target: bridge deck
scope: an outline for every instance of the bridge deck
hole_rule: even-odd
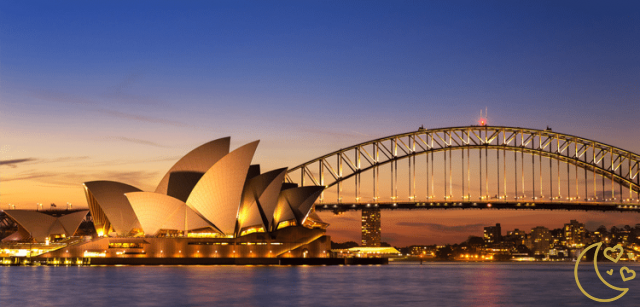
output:
[[[376,208],[388,210],[409,209],[511,209],[516,210],[520,209],[531,210],[568,210],[591,211],[601,211],[605,212],[609,211],[628,212],[640,212],[640,204],[636,203],[616,203],[562,202],[539,202],[491,201],[476,201],[472,202],[468,201],[430,202],[419,201],[417,202],[394,202],[360,203],[316,203],[315,206],[316,211],[331,211],[338,212]]]

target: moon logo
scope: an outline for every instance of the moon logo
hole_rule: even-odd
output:
[[[628,292],[629,288],[621,288],[613,286],[603,279],[598,269],[597,260],[598,253],[602,245],[602,241],[591,245],[584,250],[583,251],[578,258],[575,265],[574,272],[576,283],[583,294],[593,300],[599,302],[611,302],[616,300],[622,297]],[[578,278],[578,267],[580,262],[582,258],[586,253],[586,252],[596,246],[596,250],[594,254],[594,260],[593,260],[595,272],[600,280],[602,282],[608,287],[614,290],[621,291],[621,293],[613,298],[605,299],[598,298],[591,295],[583,289]],[[623,281],[632,280],[635,276],[635,272],[634,272],[626,267],[624,267],[620,270]],[[626,269],[627,272],[632,271],[634,276],[630,278],[626,278],[622,271]],[[613,259],[608,256],[605,251],[605,255],[609,259],[613,261]],[[615,264],[619,260],[620,256],[614,261]],[[610,270],[612,274],[613,270]],[[610,249],[608,247],[607,251]]]

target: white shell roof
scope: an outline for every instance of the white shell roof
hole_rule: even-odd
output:
[[[282,168],[262,174],[253,178],[247,182],[244,192],[243,201],[239,211],[238,218],[239,229],[250,226],[261,224],[268,230],[273,220],[273,214],[278,202],[278,197],[286,174],[287,168]],[[265,216],[266,224],[261,215],[260,208]]]
[[[320,218],[315,210],[311,210],[311,211],[308,216],[307,219],[310,219],[317,222],[323,222],[321,218]]]
[[[179,231],[211,227],[211,225],[204,220],[183,202],[173,197],[162,194],[150,192],[133,192],[125,194],[138,218],[145,235],[154,235],[161,229],[181,230]]]
[[[289,204],[284,195],[280,194],[278,199],[278,203],[274,211],[273,218],[273,225],[271,230],[275,230],[278,224],[283,221],[291,220],[295,220],[295,216]]]
[[[114,229],[119,234],[124,235],[128,233],[139,225],[136,215],[131,206],[128,200],[125,196],[125,193],[142,191],[140,189],[123,183],[111,181],[94,181],[84,183],[87,189],[93,196],[96,200]]]
[[[73,213],[67,214],[58,218],[58,221],[61,223],[65,230],[67,235],[70,236],[75,233],[82,222],[82,220],[86,217],[89,210],[83,210]]]
[[[307,187],[302,187],[287,189],[281,192],[278,202],[278,207],[274,215],[274,225],[276,225],[280,222],[295,218],[298,224],[302,225],[310,212],[315,201],[320,194],[325,189],[320,186],[305,186]],[[291,213],[286,212],[291,210]]]
[[[214,225],[223,233],[227,235],[232,235],[234,234],[239,207],[242,199],[243,190],[248,170],[259,141],[256,141],[245,145],[237,149],[225,156],[217,162],[207,171],[194,188],[186,202],[186,204],[197,212],[201,214],[201,216]]]
[[[4,212],[17,223],[38,242],[44,242],[45,238],[53,234],[65,234],[67,237],[73,235],[88,212],[88,210],[84,210],[65,215],[58,218],[53,216],[36,211],[22,210],[5,210]]]
[[[45,238],[49,236],[49,231],[52,225],[57,221],[56,217],[35,211],[21,210],[5,210],[4,212],[12,219],[21,226],[38,242],[44,242]]]
[[[204,174],[209,169],[218,161],[228,154],[230,146],[230,137],[225,137],[204,144],[192,150],[175,163],[162,179],[154,192],[157,193],[166,194],[170,196],[176,197],[185,202],[187,198],[181,199],[184,196],[188,196],[197,182],[191,182],[181,181],[171,182],[172,186],[170,190],[169,186],[172,173],[191,172]]]

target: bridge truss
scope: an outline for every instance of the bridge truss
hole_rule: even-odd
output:
[[[554,132],[550,129],[540,130],[515,127],[485,126],[467,126],[435,129],[420,129],[416,131],[384,137],[344,148],[306,162],[288,171],[285,181],[303,186],[314,185],[334,189],[335,199],[326,198],[324,192],[316,204],[316,209],[356,210],[369,206],[384,208],[506,208],[640,211],[640,155],[600,142],[576,136]],[[388,169],[388,196],[381,198],[381,171],[383,167]],[[362,176],[371,173],[369,194],[363,194]],[[353,189],[350,200],[346,200],[343,185],[352,180]],[[417,159],[420,155],[420,184],[423,189],[417,189]],[[399,184],[408,194],[399,196]],[[407,176],[399,181],[397,176],[401,172]],[[406,166],[399,166],[400,160],[407,160]]]

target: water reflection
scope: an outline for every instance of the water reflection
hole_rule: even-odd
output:
[[[309,266],[289,267],[267,266],[223,266],[95,267],[0,267],[0,306],[71,306],[81,304],[91,306],[197,306],[221,304],[234,304],[246,306],[287,305],[311,306],[344,305],[477,305],[518,306],[549,305],[580,306],[596,304],[579,293],[573,278],[573,267],[572,263],[546,264],[472,263],[402,263],[384,266]],[[622,305],[635,303],[640,297],[640,280],[628,282],[632,289],[618,302]],[[589,279],[589,268],[580,269],[586,280],[581,280],[583,285],[607,295],[606,289],[597,290],[599,281]],[[640,266],[626,265],[640,272]]]

